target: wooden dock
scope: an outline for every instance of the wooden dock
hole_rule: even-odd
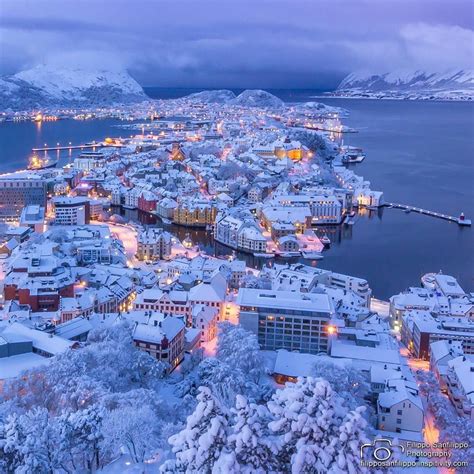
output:
[[[410,212],[414,212],[425,215],[449,221],[454,222],[461,226],[471,226],[471,219],[465,219],[462,213],[460,217],[456,217],[445,214],[432,211],[413,206],[403,204],[386,202],[382,205],[385,207],[406,210],[404,211]]]

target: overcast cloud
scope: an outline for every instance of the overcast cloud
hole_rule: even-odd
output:
[[[334,86],[348,72],[361,69],[377,72],[405,69],[443,70],[450,68],[473,68],[473,2],[462,0],[349,0],[318,1],[282,0],[148,0],[0,0],[0,73],[7,74],[41,63],[97,68],[127,68],[140,83],[147,85],[187,87],[295,87],[322,88]]]

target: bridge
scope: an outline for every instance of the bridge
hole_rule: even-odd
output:
[[[393,208],[405,210],[407,212],[413,212],[438,218],[457,223],[458,225],[463,226],[471,226],[471,219],[465,219],[462,213],[460,217],[456,217],[445,214],[432,211],[413,206],[403,204],[386,202],[382,205],[389,208]]]

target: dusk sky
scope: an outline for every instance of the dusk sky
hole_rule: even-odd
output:
[[[187,87],[333,88],[344,75],[355,70],[382,72],[401,69],[441,70],[455,68],[473,68],[473,0],[328,0],[318,1],[280,0],[241,0],[237,1],[185,0],[146,1],[142,0],[0,0],[0,72],[7,75],[41,63],[108,69],[126,68],[143,85]]]

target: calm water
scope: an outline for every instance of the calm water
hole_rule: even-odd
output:
[[[12,171],[26,168],[32,148],[41,147],[47,144],[52,147],[57,144],[66,145],[70,142],[74,145],[87,143],[96,140],[103,139],[108,136],[130,136],[130,131],[115,127],[125,123],[119,120],[107,120],[89,120],[85,121],[71,120],[61,120],[54,122],[44,122],[40,123],[28,122],[6,122],[0,123],[0,172]],[[80,151],[66,152],[49,152],[50,156],[59,156],[61,164],[65,164],[76,155],[80,153]]]
[[[346,135],[346,143],[363,147],[367,154],[366,161],[355,166],[355,171],[371,181],[373,189],[384,191],[387,201],[410,204],[455,215],[463,211],[474,221],[474,104],[330,99],[325,99],[324,103],[344,107],[351,112],[346,124],[359,129],[359,133]],[[420,276],[425,272],[442,270],[457,277],[465,290],[474,291],[474,236],[472,228],[461,228],[455,224],[433,218],[390,209],[358,217],[356,225],[326,229],[333,243],[324,260],[317,263],[322,267],[367,278],[377,297],[385,299],[411,285],[418,285]],[[31,148],[46,143],[80,143],[103,138],[108,135],[126,135],[126,131],[113,127],[122,122],[111,120],[92,121],[63,121],[44,123],[40,126],[33,123],[0,123],[0,173],[25,167]],[[215,246],[203,232],[193,231],[191,237],[202,244],[208,253],[226,254],[229,250],[219,245]],[[309,98],[318,91],[271,91],[286,101],[319,100]],[[155,97],[171,98],[194,92],[190,90],[154,89]],[[173,227],[172,230],[184,236],[185,229]],[[61,155],[63,164],[70,158],[66,153]],[[146,217],[131,213],[129,217],[137,219]],[[250,265],[259,264],[252,258],[248,259]]]

